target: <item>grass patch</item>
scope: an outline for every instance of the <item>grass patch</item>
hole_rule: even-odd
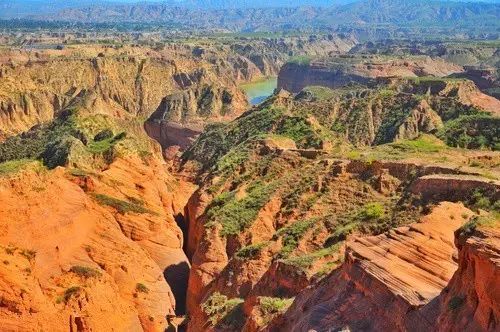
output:
[[[285,298],[263,297],[259,297],[259,307],[261,311],[264,316],[265,323],[268,323],[273,317],[286,311],[290,306],[294,300],[293,298]]]
[[[247,195],[243,198],[237,199],[234,192],[224,193],[216,197],[208,208],[207,215],[210,221],[209,224],[218,223],[222,224],[221,236],[237,235],[249,226],[255,219],[259,212],[268,201],[275,188],[273,184],[267,184],[260,182],[255,182],[248,188]]]
[[[145,294],[149,293],[149,288],[145,285],[142,283],[137,283],[136,286],[136,292],[141,293],[147,293]]]
[[[121,214],[131,213],[144,214],[146,213],[154,215],[158,215],[158,213],[148,209],[139,204],[125,201],[121,200],[102,194],[93,194],[93,196],[100,204],[110,206],[117,210]]]
[[[294,64],[302,66],[309,66],[312,60],[313,59],[309,56],[293,56],[295,57],[291,57],[288,62]]]
[[[91,278],[96,278],[101,276],[102,274],[101,272],[92,268],[84,266],[73,266],[69,271],[81,277],[86,279]]]
[[[291,265],[301,269],[306,269],[310,267],[316,260],[329,256],[338,252],[340,248],[340,245],[335,245],[301,256],[290,257],[280,260],[286,264]]]
[[[403,152],[416,153],[434,153],[439,152],[445,149],[446,147],[440,140],[433,136],[429,135],[421,135],[420,137],[414,140],[401,140],[394,143],[388,144],[393,148],[400,150]]]
[[[269,243],[268,242],[264,242],[262,243],[254,244],[246,246],[237,251],[235,255],[237,258],[244,259],[252,259],[259,255],[262,249],[266,247]]]
[[[337,94],[335,94],[334,90],[331,89],[326,87],[318,86],[308,86],[302,91],[311,93],[315,100],[320,101],[325,101],[333,98]]]
[[[243,323],[243,320],[237,321],[238,316],[242,314],[240,311],[244,300],[239,298],[230,299],[226,296],[218,292],[214,292],[202,305],[202,309],[206,315],[207,315],[212,326],[215,326],[220,324],[229,325],[237,325]]]
[[[82,289],[82,288],[78,286],[74,286],[65,290],[64,294],[63,295],[63,299],[64,303],[68,303],[70,299],[78,294],[79,294]]]
[[[303,236],[311,227],[316,220],[303,220],[301,221],[297,221],[290,225],[279,230],[275,235],[275,237],[283,237],[282,242],[283,246],[280,253],[280,257],[288,257],[297,247],[300,240]]]
[[[0,164],[0,176],[15,173],[27,168],[28,166],[36,161],[29,159],[22,159],[18,160],[13,160],[1,163]]]

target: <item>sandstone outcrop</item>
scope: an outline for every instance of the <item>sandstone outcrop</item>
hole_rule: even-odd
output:
[[[4,331],[34,330],[71,331],[103,330],[158,331],[166,327],[166,314],[182,313],[185,288],[176,294],[176,288],[183,286],[175,278],[189,272],[189,263],[183,251],[183,235],[173,217],[180,213],[191,188],[175,180],[165,172],[163,165],[153,159],[146,165],[140,158],[117,159],[106,171],[99,174],[73,173],[61,168],[46,172],[25,171],[0,179],[0,218],[3,230],[0,236],[2,263],[0,268],[1,298],[0,323]],[[170,269],[177,269],[172,275]]]
[[[458,310],[469,319],[462,319],[449,307],[450,291],[474,294],[476,289],[483,286],[474,282],[471,269],[476,269],[477,276],[484,275],[486,280],[493,282],[496,251],[492,245],[497,242],[497,231],[489,231],[485,233],[486,237],[480,239],[474,238],[467,240],[468,248],[461,247],[459,266],[457,272],[456,251],[454,244],[454,231],[472,216],[472,212],[459,204],[443,202],[418,223],[402,228],[395,229],[378,237],[356,239],[348,246],[345,263],[340,269],[331,273],[324,281],[300,294],[290,309],[271,326],[268,330],[316,330],[339,329],[384,331],[388,329],[413,331],[426,330],[457,330],[480,327],[480,330],[494,330],[498,316],[497,302],[493,307],[484,290],[477,294],[485,294],[478,306],[475,294],[469,302],[475,306]],[[475,259],[485,263],[480,265],[470,264]],[[473,246],[478,241],[482,242],[480,248]],[[439,311],[435,311],[441,302]],[[442,323],[447,319],[448,325]]]

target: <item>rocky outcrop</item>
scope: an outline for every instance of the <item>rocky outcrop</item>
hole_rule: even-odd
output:
[[[471,265],[462,258],[468,254],[462,249],[460,262],[461,266],[458,271],[455,259],[454,233],[473,213],[462,206],[464,205],[444,202],[418,223],[402,228],[395,229],[385,234],[376,237],[355,239],[348,247],[346,254],[346,261],[340,269],[331,273],[325,280],[316,286],[301,293],[287,313],[270,325],[269,330],[316,330],[341,329],[382,331],[387,329],[415,331],[424,330],[460,330],[482,322],[480,317],[473,318],[473,322],[457,319],[448,326],[442,325],[442,318],[437,320],[428,307],[438,303],[441,296],[448,296],[443,290],[448,284],[453,285],[457,279],[468,280],[461,270]],[[476,287],[471,279],[464,291],[472,290]],[[484,271],[490,281],[493,276],[487,267]],[[449,309],[445,308],[440,313],[448,317]],[[492,312],[494,322],[499,316]],[[495,325],[490,325],[488,329],[493,330]],[[490,260],[489,265],[493,264],[494,260]]]
[[[395,140],[402,139],[416,139],[423,133],[434,133],[443,127],[443,121],[439,116],[430,106],[427,101],[423,100],[413,109],[403,123],[398,127],[396,137],[395,135]]]
[[[38,173],[26,171],[0,179],[0,218],[3,230],[0,235],[2,262],[0,269],[0,323],[4,331],[34,330],[71,331],[105,330],[150,331],[163,330],[166,326],[165,316],[183,312],[185,289],[178,293],[179,284],[175,277],[189,272],[189,263],[183,251],[183,236],[174,218],[181,210],[192,187],[175,180],[167,174],[162,164],[152,158],[147,165],[140,158],[117,159],[107,170],[99,174],[68,172],[60,167],[53,171]],[[176,274],[170,273],[177,266]]]
[[[439,174],[435,175],[429,175],[421,177],[414,181],[409,190],[415,194],[419,194],[428,199],[437,200],[444,199],[456,201],[464,200],[471,195],[473,191],[480,190],[489,194],[494,201],[500,199],[500,182],[498,181],[485,179],[486,178],[464,175],[448,175]]]
[[[367,56],[361,57],[350,55],[321,59],[308,59],[293,61],[288,63],[282,67],[278,77],[278,87],[292,92],[297,93],[308,86],[321,86],[331,88],[337,88],[351,84],[372,85],[376,84],[380,78],[399,77],[411,77],[430,76],[443,77],[455,73],[463,71],[462,67],[436,59],[428,57],[403,60],[385,60],[374,57]]]
[[[218,77],[219,72],[232,70],[227,63],[219,63],[215,65],[202,59],[198,59],[189,54],[189,49],[167,49],[151,52],[138,48],[128,48],[120,50],[87,48],[69,50],[65,57],[34,61],[23,62],[13,65],[8,63],[0,65],[2,73],[2,86],[0,90],[0,132],[5,136],[28,130],[34,125],[52,120],[59,111],[79,105],[84,107],[91,113],[99,113],[124,118],[124,114],[148,116],[156,110],[164,97],[178,91],[189,88],[194,84],[200,87],[185,93],[197,94],[192,100],[194,108],[200,102],[199,108],[206,112],[211,106],[222,105],[227,113],[235,112],[245,106],[245,97],[229,76]],[[242,102],[239,108],[232,109],[238,102]]]
[[[161,144],[163,148],[171,152],[176,146],[181,150],[185,150],[203,130],[204,126],[209,123],[232,119],[243,112],[247,104],[246,98],[241,94],[233,95],[228,89],[221,87],[205,85],[190,88],[183,91],[164,97],[159,106],[145,124],[145,128],[149,136],[155,139]]]
[[[440,331],[459,330],[469,330],[494,331],[498,329],[500,324],[500,301],[499,297],[500,291],[498,281],[500,277],[500,254],[499,250],[500,242],[500,233],[496,224],[488,227],[483,226],[466,235],[457,233],[456,243],[460,252],[458,261],[459,267],[448,285],[439,298],[439,306],[436,324]]]

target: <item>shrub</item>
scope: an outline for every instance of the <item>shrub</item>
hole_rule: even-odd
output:
[[[140,214],[144,214],[146,213],[154,215],[158,215],[157,213],[146,208],[141,205],[121,200],[102,194],[93,194],[94,198],[101,204],[113,207],[115,209],[121,214],[125,214],[130,212]]]
[[[285,312],[293,302],[293,298],[288,299],[269,297],[259,297],[260,308],[262,312],[266,316],[270,316]]]
[[[237,309],[241,309],[241,304],[244,302],[243,299],[238,298],[228,299],[228,297],[218,292],[214,292],[202,305],[202,309],[208,317],[210,322],[213,327],[219,324],[222,320],[231,325],[235,325],[243,321],[238,322],[233,319],[235,315],[239,314]]]
[[[340,245],[334,245],[302,256],[291,257],[280,260],[286,264],[295,266],[301,269],[306,269],[310,267],[316,260],[329,256],[339,251]]]
[[[385,212],[385,210],[384,206],[380,203],[374,202],[376,203],[371,203],[367,204],[358,212],[358,216],[360,219],[365,221],[379,219],[384,216]]]
[[[64,303],[66,303],[74,296],[80,293],[81,289],[82,288],[78,286],[74,286],[65,290],[64,294],[63,295],[63,299]]]
[[[248,193],[244,198],[237,200],[235,193],[224,193],[218,196],[211,204],[207,211],[207,215],[211,223],[217,222],[222,224],[221,236],[236,235],[248,227],[256,218],[260,210],[268,201],[271,194],[274,190],[275,186],[257,182],[248,188]]]
[[[348,236],[354,232],[358,227],[360,223],[354,222],[353,223],[349,223],[345,225],[339,226],[336,228],[334,233],[328,237],[328,239],[324,242],[328,246],[333,245],[341,241],[342,241],[346,240]]]
[[[302,221],[297,221],[290,225],[279,230],[274,236],[282,236],[283,238],[282,242],[283,246],[281,250],[280,257],[286,257],[294,251],[297,247],[300,240],[303,236],[310,228],[313,224],[315,220],[304,220]]]
[[[440,131],[439,136],[450,146],[470,149],[487,148],[496,150],[500,142],[500,118],[494,117],[488,114],[482,113],[477,114],[461,116],[456,119],[446,122],[444,128]]]
[[[90,278],[99,277],[102,275],[101,272],[92,268],[84,266],[74,266],[70,268],[70,272],[71,272],[81,277],[86,278]]]
[[[256,257],[261,251],[264,248],[268,245],[268,241],[263,243],[253,244],[242,248],[235,253],[236,257],[242,259],[252,259]]]
[[[94,140],[95,141],[101,141],[103,140],[112,138],[114,135],[112,130],[110,129],[105,129],[99,132],[99,133],[95,135]]]
[[[316,148],[320,148],[322,141],[316,134],[310,125],[305,119],[297,117],[288,117],[283,119],[278,128],[277,131],[278,134],[289,138],[295,141],[299,147],[307,148],[311,147]]]
[[[149,288],[145,285],[142,283],[137,283],[136,286],[136,291],[139,293],[149,293]]]

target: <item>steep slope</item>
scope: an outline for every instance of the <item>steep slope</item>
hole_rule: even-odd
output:
[[[2,303],[0,319],[3,330],[10,331],[39,329],[56,331],[79,330],[136,330],[155,331],[166,328],[165,316],[183,312],[184,293],[175,298],[175,288],[180,287],[167,277],[169,269],[177,269],[177,273],[187,274],[189,263],[182,249],[183,236],[173,217],[182,212],[183,194],[188,197],[190,189],[167,174],[163,165],[153,158],[146,162],[137,157],[128,157],[114,161],[106,171],[97,173],[59,169],[52,171],[27,169],[18,173],[4,175],[0,180],[0,212],[3,230],[0,239],[3,264],[0,271]]]
[[[351,55],[326,58],[303,58],[299,57],[289,62],[281,68],[278,80],[278,87],[295,93],[299,92],[307,86],[322,86],[332,88],[336,88],[352,84],[374,85],[377,79],[391,77],[416,77],[429,76],[442,77],[463,71],[462,67],[441,60],[428,57],[407,57],[403,59],[367,55],[363,56]]]
[[[213,71],[211,65],[192,57],[186,59],[181,54],[189,54],[189,48],[179,50],[175,60],[168,56],[168,50],[156,51],[137,48],[131,48],[116,50],[86,47],[76,47],[53,56],[17,63],[14,59],[2,65],[0,70],[3,84],[0,93],[0,130],[3,136],[15,134],[26,130],[39,123],[49,121],[61,110],[72,107],[76,104],[81,104],[92,112],[122,117],[130,116],[148,116],[156,109],[165,95],[185,88],[179,77],[196,72],[197,79],[193,84],[212,93],[225,91],[230,97],[231,111],[237,113],[246,103],[243,94],[230,79],[220,80]]]
[[[457,231],[459,252],[458,267],[454,259],[453,230],[464,222],[463,216],[470,216],[471,212],[462,207],[444,202],[420,223],[373,238],[355,240],[347,251],[346,262],[341,269],[334,272],[321,283],[299,295],[288,312],[278,319],[269,330],[319,330],[334,328],[365,329],[380,331],[389,329],[414,331],[423,330],[445,331],[452,330],[470,330],[493,331],[497,329],[499,313],[496,287],[498,276],[498,229],[491,225],[476,230],[464,237],[461,230]],[[374,315],[381,319],[370,319]]]
[[[489,204],[498,200],[498,182],[482,177],[467,177],[484,173],[475,168],[463,168],[475,152],[447,148],[435,138],[420,136],[415,140],[399,139],[394,143],[363,149],[354,148],[332,131],[324,122],[338,111],[323,100],[307,101],[307,94],[295,100],[287,93],[281,92],[262,105],[247,112],[229,124],[209,126],[183,155],[184,163],[191,168],[198,167],[200,187],[189,200],[185,213],[188,223],[187,255],[193,258],[188,290],[189,327],[194,330],[210,329],[224,331],[244,330],[251,331],[264,329],[275,317],[286,311],[294,296],[298,296],[342,264],[346,242],[354,236],[366,236],[384,233],[396,227],[416,222],[444,200],[443,196],[450,200],[474,204],[473,193],[477,189]],[[466,219],[461,214],[471,213],[460,205],[444,203],[443,209],[426,218],[433,221],[423,231],[417,226],[403,229],[417,239],[414,244],[417,249],[406,257],[400,252],[394,252],[402,266],[407,258],[419,268],[433,270],[414,262],[421,251],[422,259],[429,252],[429,266],[444,266],[443,272],[422,277],[423,272],[397,274],[399,279],[393,280],[389,272],[380,274],[390,285],[381,286],[383,292],[400,292],[399,286],[410,294],[410,304],[393,304],[402,312],[416,304],[422,296],[429,300],[438,294],[450,279],[456,267],[451,259],[454,248],[452,244],[453,233]],[[376,259],[376,244],[364,254],[390,269],[395,260]],[[449,238],[444,250],[439,240],[427,250],[422,248],[427,239],[439,237]],[[377,244],[390,246],[402,230],[395,230]],[[435,225],[441,217],[450,220],[442,229]],[[442,249],[442,261],[434,262],[433,247],[438,253]],[[490,158],[498,160],[498,152],[483,152]],[[493,166],[489,175],[498,178],[497,169]],[[369,246],[370,238],[358,241]],[[350,126],[358,123],[352,119],[345,123]],[[411,287],[420,290],[418,294],[410,292]],[[362,100],[368,93],[355,95]],[[444,193],[444,189],[453,191],[453,195]],[[442,165],[445,158],[450,166]],[[439,99],[446,104],[446,96]],[[442,181],[435,186],[431,181]],[[329,91],[334,94],[346,91]],[[393,109],[402,111],[399,105]]]

